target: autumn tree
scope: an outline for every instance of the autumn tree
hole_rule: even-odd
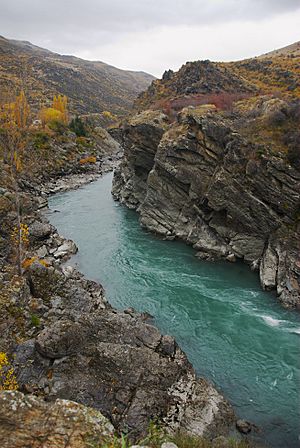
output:
[[[52,108],[44,108],[40,111],[39,116],[40,118],[43,126],[54,121],[62,122],[63,120],[62,113],[56,109]]]
[[[67,97],[64,95],[56,95],[58,96],[54,96],[52,108],[60,112],[61,112],[62,120],[64,124],[67,124],[68,122],[68,116],[67,101]]]
[[[42,108],[39,114],[41,120],[43,125],[44,126],[50,123],[55,123],[53,122],[61,123],[65,125],[68,124],[68,114],[67,97],[63,95],[56,95],[53,99],[52,107]]]
[[[1,133],[1,144],[4,155],[4,160],[8,168],[12,188],[14,193],[14,197],[16,217],[16,224],[13,229],[11,237],[16,253],[16,262],[19,276],[22,274],[22,263],[24,252],[24,248],[28,242],[28,227],[22,221],[22,214],[20,198],[19,185],[18,185],[20,174],[22,170],[22,162],[27,142],[27,134],[30,116],[30,109],[24,91],[21,91],[14,102],[3,106],[1,111],[0,118],[2,132]]]

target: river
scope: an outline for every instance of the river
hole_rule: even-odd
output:
[[[112,173],[102,178],[77,190],[58,194],[49,199],[50,212],[49,219],[65,237],[73,239],[79,247],[79,252],[68,263],[74,265],[89,278],[99,281],[105,288],[107,298],[114,307],[122,309],[132,306],[139,311],[147,311],[155,317],[155,322],[162,332],[173,335],[181,347],[187,354],[198,374],[210,379],[232,404],[238,415],[251,421],[262,429],[257,436],[259,440],[274,448],[293,448],[299,446],[300,418],[299,382],[300,360],[300,318],[298,313],[285,310],[277,303],[273,294],[261,291],[257,274],[250,271],[246,265],[218,262],[214,263],[197,260],[193,249],[178,241],[164,241],[145,231],[139,226],[137,213],[113,201],[110,193]]]

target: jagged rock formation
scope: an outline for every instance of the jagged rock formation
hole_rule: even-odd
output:
[[[14,367],[21,390],[44,396],[49,400],[60,398],[71,400],[87,405],[99,410],[110,419],[116,429],[130,434],[133,439],[146,435],[150,419],[159,418],[172,430],[182,429],[195,434],[213,437],[227,431],[234,420],[233,410],[222,396],[210,383],[203,379],[197,379],[192,367],[185,356],[172,337],[163,335],[143,316],[130,309],[124,312],[114,310],[106,303],[102,288],[93,282],[87,281],[72,269],[62,271],[58,268],[46,267],[38,263],[33,263],[28,270],[31,299],[26,299],[30,306],[35,306],[35,312],[39,314],[41,325],[39,331],[34,337],[18,345],[15,351]]]
[[[179,110],[188,105],[203,105],[209,96],[209,101],[217,103],[223,100],[222,96],[227,96],[227,102],[230,97],[244,96],[262,93],[281,93],[300,97],[300,85],[299,81],[300,71],[300,43],[296,42],[288,47],[282,48],[258,57],[232,62],[212,62],[208,60],[201,61],[187,62],[177,71],[166,70],[161,79],[153,80],[147,90],[139,95],[135,102],[135,108],[138,110],[166,108],[170,107]]]
[[[100,447],[100,443],[113,434],[114,429],[110,422],[99,412],[94,409],[88,408],[77,403],[65,400],[58,399],[51,403],[45,401],[41,398],[30,395],[25,395],[16,391],[2,391],[0,394],[0,439],[2,448],[22,448],[26,447],[35,448],[59,448],[68,446],[74,448],[84,448],[93,444]]]
[[[144,109],[163,99],[169,99],[175,97],[183,97],[197,95],[202,95],[214,93],[220,94],[224,92],[234,94],[238,93],[243,94],[252,94],[258,91],[257,87],[252,83],[236,75],[224,65],[206,60],[204,61],[186,62],[176,73],[171,70],[165,72],[161,80],[153,80],[151,84],[146,91],[141,93],[135,103],[136,109]]]
[[[143,113],[129,121],[123,130],[124,140],[124,159],[114,177],[113,192],[114,197],[139,212],[141,225],[169,239],[180,238],[195,248],[200,258],[209,259],[223,258],[232,261],[242,259],[254,268],[259,269],[262,286],[266,289],[276,289],[279,299],[284,306],[295,308],[300,305],[299,214],[300,194],[300,172],[288,164],[282,153],[272,155],[260,152],[262,148],[251,143],[232,127],[234,123],[220,115],[203,109],[186,108],[178,117],[177,121],[166,130],[164,118],[160,112]],[[149,139],[150,130],[154,131]]]
[[[71,113],[83,114],[108,110],[117,114],[126,112],[130,110],[133,102],[139,93],[147,88],[154,77],[146,73],[122,70],[116,68],[99,61],[88,61],[72,56],[60,55],[36,46],[24,41],[10,40],[0,36],[0,92],[1,102],[8,102],[14,99],[12,95],[17,93],[22,86],[22,82],[26,82],[26,93],[33,109],[37,108],[49,101],[58,93],[66,95],[69,99]]]

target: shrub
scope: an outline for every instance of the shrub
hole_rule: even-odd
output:
[[[72,119],[70,124],[69,126],[70,130],[74,132],[75,133],[77,137],[86,137],[87,135],[87,131],[83,122],[77,115],[76,117]]]
[[[94,156],[87,156],[89,157],[82,158],[79,162],[81,165],[90,164],[95,164],[96,162],[96,157]]]
[[[36,314],[32,314],[30,317],[31,322],[32,326],[37,327],[41,326],[40,325],[40,319]]]
[[[38,259],[37,256],[34,256],[30,258],[26,258],[22,263],[22,266],[25,270],[29,268],[34,262],[37,262],[45,267],[49,267],[49,265],[46,261],[42,259]]]
[[[91,143],[86,137],[81,136],[76,138],[76,142],[77,144],[82,146],[85,147],[89,147],[94,146]]]
[[[14,369],[9,362],[8,358],[6,353],[2,352],[0,352],[0,391],[3,390],[17,390],[18,386],[16,378],[14,371]]]
[[[114,115],[109,111],[103,111],[102,114],[103,117],[110,120],[114,121],[117,120],[117,117]]]
[[[28,269],[37,259],[36,255],[35,257],[27,258],[22,262],[22,265],[23,269]]]
[[[49,145],[49,141],[50,137],[49,136],[46,132],[40,131],[38,132],[36,132],[33,137],[33,145],[36,149],[40,149],[47,148]]]
[[[54,132],[61,135],[64,134],[64,133],[67,129],[66,125],[61,121],[59,120],[53,120],[48,123],[49,130],[50,129]]]

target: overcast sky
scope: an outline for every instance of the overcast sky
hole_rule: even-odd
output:
[[[0,32],[4,37],[28,40],[35,44],[62,54],[72,54],[86,59],[100,60],[124,69],[142,70],[160,77],[166,68],[178,69],[186,61],[202,59],[221,60],[233,60],[251,57],[300,40],[300,0],[0,0]]]

